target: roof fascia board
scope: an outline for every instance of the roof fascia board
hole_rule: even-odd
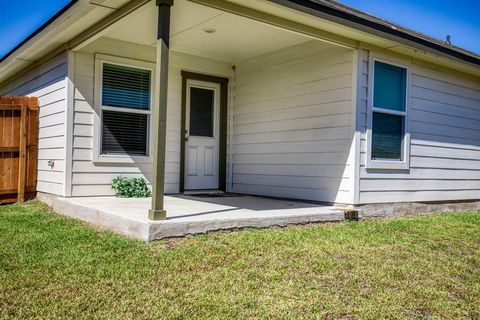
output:
[[[361,42],[359,48],[371,52],[380,53],[400,60],[407,61],[413,65],[425,67],[454,75],[479,83],[480,71],[478,68],[473,69],[468,67],[465,63],[443,57],[438,58],[443,60],[443,63],[438,61],[431,61],[422,57],[415,56],[411,54],[406,54],[401,52],[397,52],[390,49],[380,47],[367,43]]]
[[[406,45],[430,52],[459,61],[466,63],[477,68],[480,67],[480,59],[440,45],[414,36],[409,34],[369,20],[321,4],[317,2],[313,2],[309,0],[266,0],[274,3],[330,21],[385,38]]]
[[[188,0],[188,1],[203,5],[222,11],[241,16],[282,29],[306,36],[310,38],[323,41],[328,43],[347,48],[357,48],[360,42],[358,41],[329,32],[289,20],[263,12],[226,1],[220,0]]]

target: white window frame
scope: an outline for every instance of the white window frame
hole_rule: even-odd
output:
[[[380,59],[374,55],[372,55],[369,60],[369,76],[370,74],[369,85],[367,115],[367,147],[366,168],[374,170],[408,170],[410,167],[410,133],[409,129],[410,83],[411,76],[409,67],[395,62]],[[376,61],[406,69],[406,76],[405,111],[398,111],[374,107],[374,82],[375,72],[374,66]],[[404,134],[402,142],[402,160],[372,159],[372,148],[373,112],[403,116],[404,118]]]
[[[95,54],[95,75],[94,98],[94,135],[93,158],[93,162],[122,163],[152,163],[152,155],[153,147],[151,141],[153,141],[153,113],[155,94],[154,95],[155,81],[155,64],[150,62],[100,54]],[[112,64],[134,68],[147,70],[151,71],[150,106],[149,110],[137,110],[129,108],[102,106],[102,90],[103,66],[105,63]],[[148,155],[144,156],[137,156],[125,154],[101,154],[102,132],[102,117],[101,115],[103,110],[130,113],[147,114],[149,119],[148,123],[147,146]]]

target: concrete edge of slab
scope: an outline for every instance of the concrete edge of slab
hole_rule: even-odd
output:
[[[188,235],[204,234],[209,232],[225,230],[233,230],[249,228],[257,228],[284,227],[288,225],[297,225],[315,223],[340,222],[345,220],[344,214],[344,210],[336,210],[328,213],[323,213],[303,215],[264,217],[226,219],[195,221],[184,221],[178,222],[168,221],[165,223],[156,223],[150,224],[150,234],[149,241],[172,237],[180,237]]]
[[[162,221],[142,221],[108,212],[99,210],[92,207],[76,204],[65,198],[46,194],[39,194],[38,199],[51,207],[56,213],[81,220],[101,228],[107,229],[115,233],[146,241],[150,241],[167,238],[199,234],[223,230],[233,230],[251,228],[284,227],[288,225],[316,223],[340,222],[345,220],[345,214],[343,210],[329,210],[329,212],[319,212],[318,214],[282,215],[278,216],[222,219],[197,220],[183,221],[168,220]]]

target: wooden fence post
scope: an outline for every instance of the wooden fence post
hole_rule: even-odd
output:
[[[22,99],[21,104],[20,119],[19,156],[19,168],[18,185],[17,202],[23,202],[25,199],[25,194],[26,172],[26,164],[27,142],[27,128],[28,106],[28,99]]]

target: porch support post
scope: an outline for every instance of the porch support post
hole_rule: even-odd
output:
[[[166,211],[164,207],[165,160],[166,150],[166,129],[167,107],[168,76],[168,72],[170,25],[170,9],[173,4],[173,0],[157,0],[158,14],[157,50],[156,71],[156,77],[158,104],[158,109],[153,112],[153,165],[152,194],[152,206],[149,212],[149,219],[154,220],[162,220],[166,219]]]

